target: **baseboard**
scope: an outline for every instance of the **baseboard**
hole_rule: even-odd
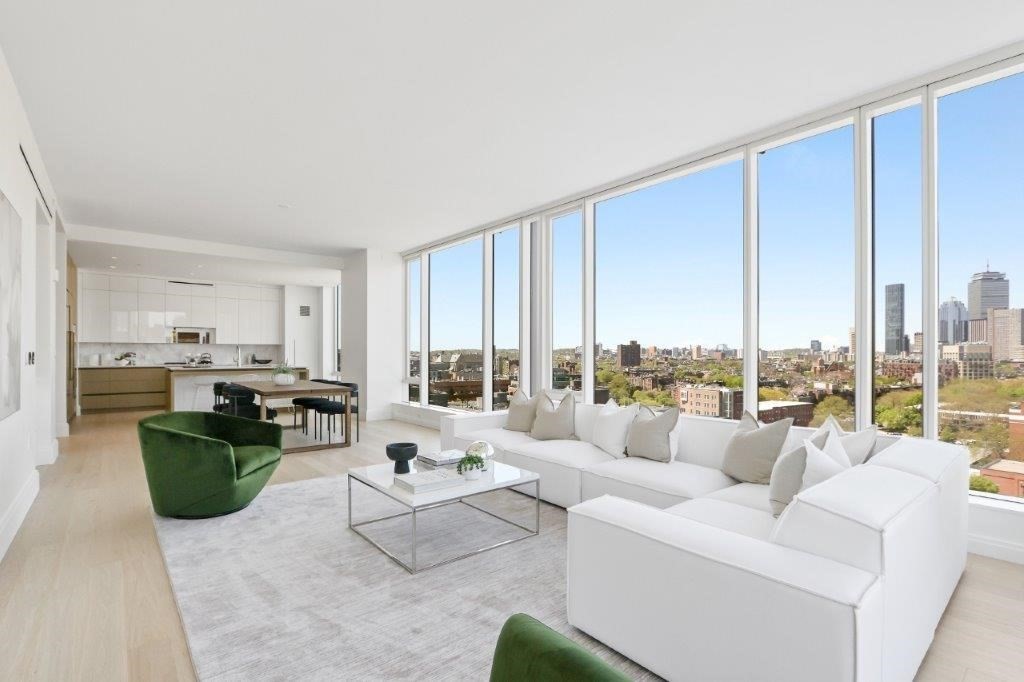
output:
[[[57,425],[57,438],[65,438],[70,436],[70,430],[68,422],[59,422]]]
[[[41,466],[53,464],[56,460],[59,454],[59,441],[55,438],[39,447],[36,454],[36,466]]]
[[[2,560],[16,535],[39,491],[39,474],[34,468],[16,497],[0,519],[0,560]]]
[[[373,421],[388,420],[392,419],[392,410],[390,405],[373,409],[366,409],[365,421]]]
[[[996,538],[972,535],[968,535],[968,552],[1019,564],[1024,564],[1024,545]]]

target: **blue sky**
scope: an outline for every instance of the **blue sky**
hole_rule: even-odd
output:
[[[643,346],[740,345],[742,333],[742,164],[734,162],[601,202],[596,206],[596,340],[609,346],[636,338]],[[847,343],[854,312],[853,132],[848,126],[773,149],[759,156],[760,270],[761,348],[801,347],[818,338],[826,348]],[[989,260],[993,269],[1007,272],[1011,285],[1011,307],[1024,307],[1024,82],[1023,74],[941,98],[939,105],[940,300],[953,296],[966,300],[967,280]],[[884,316],[884,285],[897,282],[906,284],[906,333],[921,330],[920,108],[916,106],[875,119],[876,318]],[[432,308],[432,348],[480,347],[482,242],[478,239],[432,255],[431,281],[439,304]],[[576,212],[553,221],[553,333],[556,348],[582,344],[582,215]],[[516,347],[517,301],[513,297],[518,234],[498,236],[495,248],[496,293],[495,338],[498,347]],[[881,343],[885,332],[876,324],[876,343]]]

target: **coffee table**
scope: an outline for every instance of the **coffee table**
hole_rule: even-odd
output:
[[[442,565],[539,534],[540,519],[539,474],[491,460],[479,479],[437,490],[419,493],[412,493],[394,484],[393,464],[389,463],[353,468],[348,471],[348,505],[349,527],[409,572],[414,573]],[[423,566],[417,565],[417,515],[427,510],[453,504],[462,504],[526,531],[526,535],[501,541]],[[535,503],[534,524],[532,528],[470,503],[466,499],[499,490],[532,484]],[[403,516],[411,516],[411,559],[408,563],[361,530],[363,526]],[[352,481],[363,484],[407,508],[407,511],[353,523],[352,516]],[[415,461],[413,471],[433,468]]]

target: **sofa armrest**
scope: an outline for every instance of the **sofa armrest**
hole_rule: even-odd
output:
[[[667,679],[844,680],[859,682],[881,679],[882,596],[880,580],[872,573],[841,563],[707,525],[631,501],[605,496],[574,506],[568,512],[568,622]]]
[[[508,410],[476,413],[462,413],[443,416],[440,421],[441,439],[441,449],[450,449],[455,447],[454,440],[464,434],[481,429],[492,428],[502,428],[507,422]]]

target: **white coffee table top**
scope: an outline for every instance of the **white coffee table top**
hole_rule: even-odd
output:
[[[348,475],[374,488],[395,500],[410,507],[416,508],[454,500],[464,497],[510,487],[539,480],[539,474],[492,460],[488,464],[488,470],[481,473],[480,479],[436,490],[414,494],[394,484],[394,463],[389,463],[353,468],[348,471]],[[411,472],[430,470],[434,469],[415,460],[410,462]]]

